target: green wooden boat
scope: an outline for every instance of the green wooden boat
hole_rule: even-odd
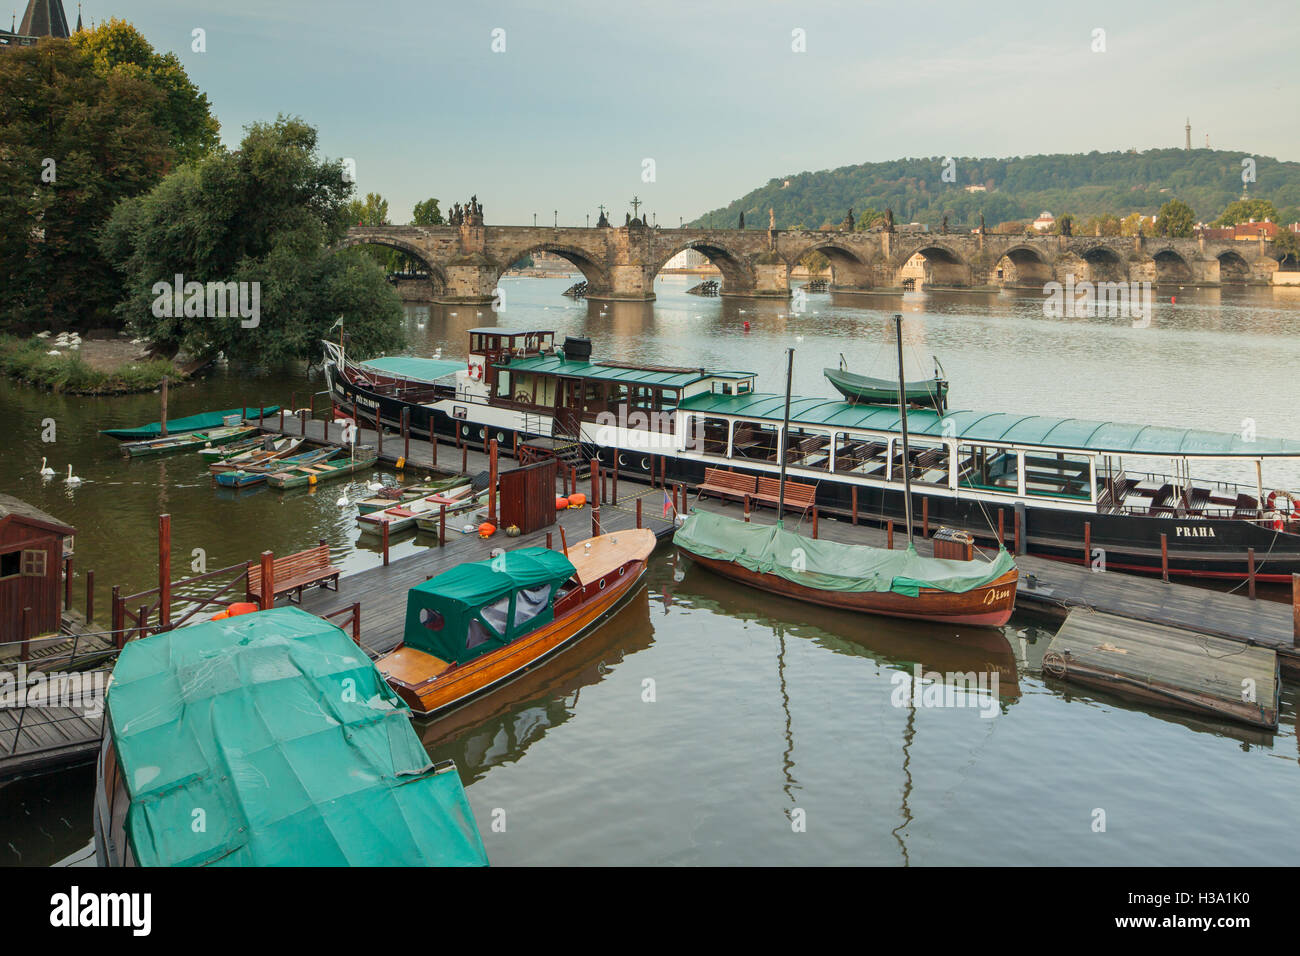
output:
[[[259,450],[263,444],[263,437],[255,434],[254,436],[225,445],[200,448],[196,454],[208,461],[217,461],[229,459],[250,451]]]
[[[259,408],[231,409],[204,413],[167,421],[168,434],[172,435],[220,427],[230,418],[256,419]],[[149,424],[133,428],[101,430],[102,434],[122,440],[141,441],[161,437],[161,422],[154,422]],[[268,416],[279,411],[279,406],[267,406],[262,410]]]
[[[823,368],[824,375],[850,404],[897,405],[899,401],[898,380],[865,376],[848,371],[842,354],[840,368]],[[936,358],[935,374],[927,380],[906,382],[904,392],[907,404],[936,409],[941,413],[946,409],[949,384]]]
[[[270,474],[287,471],[293,468],[323,462],[332,458],[340,453],[341,449],[333,448],[317,448],[281,459],[249,464],[230,470],[215,470],[212,477],[218,486],[232,488],[242,488],[265,482]],[[217,469],[215,465],[209,469]]]
[[[331,460],[312,465],[301,465],[267,475],[267,482],[270,486],[282,490],[315,485],[330,480],[359,472],[373,467],[377,461],[377,455],[368,452],[364,457]]]
[[[228,426],[205,431],[191,432],[145,441],[124,443],[121,447],[122,454],[130,458],[151,457],[210,446],[229,444],[254,435],[258,429],[245,426]]]

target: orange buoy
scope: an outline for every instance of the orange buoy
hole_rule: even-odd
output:
[[[496,532],[496,527],[492,524],[488,522],[484,522],[479,526],[478,530],[480,538],[486,539]]]
[[[743,321],[743,327],[745,331],[750,331],[750,324],[748,320]]]
[[[1176,304],[1177,298],[1176,300],[1176,295],[1172,296],[1171,297],[1171,304]]]
[[[569,495],[568,500],[569,503],[568,507],[573,508],[580,508],[586,503],[587,499],[586,494],[579,492]]]
[[[570,503],[569,498],[562,496],[557,496],[555,502],[556,510],[559,511],[567,509]]]
[[[232,604],[224,611],[213,616],[210,620],[221,620],[250,613],[253,613],[261,609],[258,604],[250,602],[237,602]]]

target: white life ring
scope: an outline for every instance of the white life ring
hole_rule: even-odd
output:
[[[482,365],[476,364],[470,364],[468,371],[469,377],[476,382],[482,379],[483,369]]]

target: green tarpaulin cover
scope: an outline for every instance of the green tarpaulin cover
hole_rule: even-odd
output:
[[[466,368],[466,362],[408,356],[390,356],[363,361],[358,363],[362,367],[385,375],[431,382]]]
[[[338,866],[343,865],[487,865],[486,854],[457,772],[436,772],[409,722],[408,708],[386,684],[365,653],[338,628],[298,608],[284,607],[196,625],[128,643],[117,660],[108,694],[109,728],[131,800],[126,827],[131,846],[140,865]]]
[[[273,405],[260,409],[256,407],[242,409],[238,408],[204,413],[168,421],[168,431],[170,435],[222,426],[226,417],[241,415],[250,419],[256,419],[260,411],[268,416],[279,411],[279,405]],[[142,440],[159,437],[161,433],[161,422],[156,422],[134,428],[102,430],[101,434],[124,440]]]
[[[736,563],[755,573],[773,574],[796,583],[821,590],[891,592],[915,597],[923,586],[958,593],[988,584],[1015,567],[1013,557],[1002,548],[992,562],[943,560],[919,556],[912,546],[905,550],[889,550],[807,538],[775,526],[765,526],[696,510],[675,533],[674,543],[688,552],[709,558]]]
[[[538,546],[507,551],[492,560],[459,565],[409,590],[404,644],[446,660],[463,663],[508,643],[515,638],[553,620],[554,591],[574,574],[576,569],[562,553]]]

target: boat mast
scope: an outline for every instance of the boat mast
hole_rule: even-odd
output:
[[[786,479],[786,471],[789,418],[790,414],[793,360],[794,348],[787,348],[787,377],[783,420],[781,432],[779,438],[780,460],[780,473],[778,493],[778,527],[783,527],[784,503],[784,490]]]
[[[894,319],[896,331],[898,363],[899,405],[901,420],[903,469],[905,492],[905,516],[909,549],[913,545],[913,525],[910,474],[910,461],[907,420],[907,404],[905,390],[901,320],[901,314],[895,314]],[[788,416],[788,398],[787,400],[787,418]]]

